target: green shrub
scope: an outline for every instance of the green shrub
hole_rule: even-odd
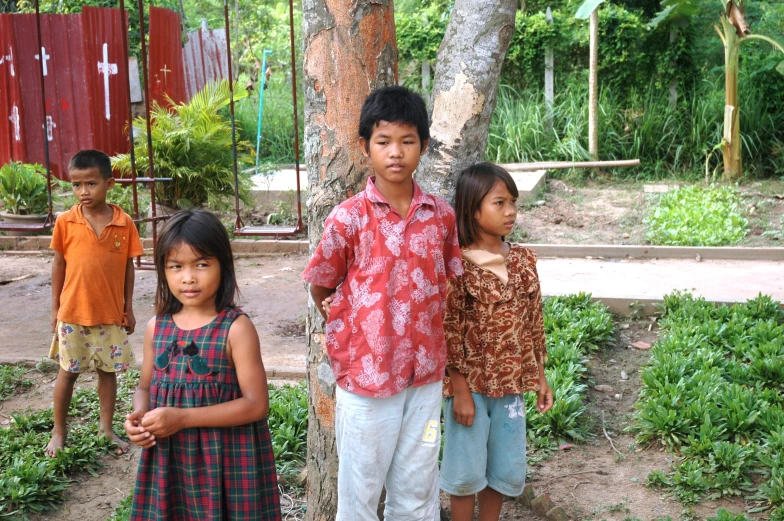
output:
[[[742,240],[748,231],[748,221],[742,216],[740,208],[740,198],[736,189],[726,186],[714,186],[707,188],[696,185],[676,189],[664,194],[645,221],[649,228],[646,238],[650,244],[660,245],[699,246],[722,246],[735,244]]]
[[[151,127],[155,173],[156,177],[169,177],[173,181],[157,184],[156,195],[162,203],[170,207],[187,208],[207,205],[214,208],[227,205],[234,198],[234,187],[232,134],[230,121],[219,113],[229,102],[229,91],[227,81],[209,84],[188,102],[168,107],[155,105],[151,112]],[[240,175],[240,197],[249,204],[250,180],[246,168],[252,164],[250,145],[240,140],[237,144]],[[147,134],[143,118],[135,120],[136,133],[135,151],[137,175],[145,175],[147,168]],[[113,167],[127,176],[131,174],[130,154],[121,154],[112,158]],[[245,97],[245,92],[237,81],[234,87],[236,100]]]
[[[48,210],[48,196],[46,176],[46,170],[39,164],[27,164],[15,161],[11,161],[0,167],[0,200],[3,204],[6,212],[19,215],[38,215],[45,214]]]

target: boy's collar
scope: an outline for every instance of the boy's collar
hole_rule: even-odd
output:
[[[430,194],[423,191],[412,178],[413,190],[411,206],[426,205],[435,206],[435,202]],[[369,200],[373,203],[380,203],[389,205],[388,202],[375,185],[375,176],[368,177],[366,188],[366,193]]]
[[[70,210],[67,215],[66,220],[67,222],[86,223],[81,204],[75,204]],[[116,205],[109,203],[106,204],[112,209],[113,213],[112,220],[109,225],[121,226],[125,224],[122,215],[122,210]]]

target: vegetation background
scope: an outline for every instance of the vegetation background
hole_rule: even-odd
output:
[[[712,26],[718,22],[717,0],[700,0],[703,7],[686,27],[663,24],[653,30],[649,25],[661,8],[660,0],[609,0],[600,8],[600,159],[641,158],[642,168],[612,171],[613,176],[641,179],[664,178],[697,179],[714,172],[722,160],[715,146],[721,141],[724,106],[723,46]],[[503,69],[502,83],[486,155],[487,159],[502,162],[587,159],[587,103],[588,23],[574,19],[579,0],[521,0],[514,35]],[[290,163],[294,160],[290,57],[288,34],[288,2],[281,0],[250,2],[230,2],[232,42],[240,79],[257,85],[251,96],[238,103],[237,114],[243,140],[255,145],[262,57],[265,48],[274,52],[268,58],[270,77],[264,96],[263,134],[258,152],[262,163]],[[782,58],[765,43],[749,41],[742,54],[740,87],[745,173],[754,178],[784,175],[784,76],[776,70]],[[398,0],[395,4],[401,82],[426,94],[430,86],[422,83],[421,64],[428,61],[435,68],[437,52],[451,14],[452,0]],[[223,1],[204,0],[153,0],[147,4],[184,12],[187,30],[196,30],[204,17],[211,28],[223,27]],[[776,0],[746,0],[746,18],[753,32],[784,40],[784,3]],[[545,131],[546,108],[543,91],[545,48],[555,49],[555,98],[553,131]],[[43,0],[40,11],[47,13],[79,12],[82,5],[117,6],[113,0]],[[129,2],[131,53],[139,55],[138,11],[135,2]],[[301,5],[295,0],[295,31],[298,67],[302,68]],[[32,11],[31,0],[0,0],[1,12]],[[677,84],[678,104],[670,105],[670,85]],[[546,23],[546,7],[552,8],[553,24]],[[678,34],[671,42],[671,29]]]

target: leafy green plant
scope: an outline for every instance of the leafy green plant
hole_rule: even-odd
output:
[[[133,495],[133,489],[131,492],[122,499],[115,507],[111,516],[108,521],[128,521],[130,518],[130,512],[132,503]]]
[[[544,415],[535,413],[536,396],[533,392],[526,395],[527,420],[527,432],[530,444],[545,448],[557,440],[585,440],[589,435],[591,424],[585,412],[587,408],[584,401],[586,391],[587,355],[609,344],[613,337],[612,317],[601,304],[592,302],[589,294],[581,293],[573,295],[545,299],[543,303],[544,322],[548,353],[545,374],[555,396],[553,408]]]
[[[11,161],[0,167],[0,200],[3,204],[6,212],[18,215],[37,215],[46,214],[48,207],[48,196],[46,176],[46,170],[39,164],[27,164],[15,161]]]
[[[20,387],[25,388],[34,385],[31,380],[24,378],[27,370],[23,365],[0,365],[0,401],[8,399]]]
[[[267,218],[267,223],[271,225],[287,225],[296,223],[297,218],[291,204],[285,201],[276,201],[274,203],[275,211],[269,214]]]
[[[291,481],[292,477],[296,475],[305,460],[307,445],[308,410],[307,395],[307,389],[304,383],[296,385],[284,385],[279,387],[269,384],[270,405],[268,421],[278,473]]]
[[[690,505],[703,500],[732,496],[756,497],[767,500],[771,507],[778,508],[784,503],[784,389],[779,380],[780,368],[775,361],[784,358],[784,318],[778,302],[761,295],[747,303],[730,306],[716,306],[682,291],[665,296],[662,316],[659,322],[663,332],[652,348],[650,362],[641,370],[642,387],[636,407],[632,429],[640,443],[659,443],[680,456],[669,472],[657,471],[648,475],[648,486],[667,489],[684,504]],[[753,474],[763,475],[767,480],[755,488]],[[720,512],[716,519],[736,519],[731,517]]]
[[[115,445],[105,438],[98,436],[98,399],[96,389],[78,389],[75,394],[69,414],[72,418],[67,446],[53,458],[47,457],[41,449],[48,441],[53,423],[52,408],[28,414],[12,414],[12,422],[8,428],[0,429],[0,518],[26,519],[28,515],[44,513],[54,509],[63,502],[65,491],[72,481],[69,475],[78,472],[87,472],[95,475],[101,465],[100,457],[111,452]],[[138,382],[139,371],[129,371],[118,378],[118,407],[114,419],[115,429],[120,429],[124,418],[121,412],[130,409],[132,396]]]
[[[207,205],[214,208],[224,205],[234,196],[233,157],[231,123],[219,113],[230,102],[228,82],[223,81],[209,84],[188,102],[169,106],[155,105],[151,111],[151,127],[155,173],[156,177],[169,177],[173,181],[157,184],[156,195],[165,206],[180,208],[189,208]],[[252,163],[249,143],[241,141],[237,143],[240,177],[240,197],[249,204],[250,174],[246,170]],[[143,119],[139,118],[134,122],[136,139],[135,146],[137,175],[144,175],[147,168],[147,134]],[[112,158],[113,167],[124,174],[131,175],[130,154],[121,154]],[[234,86],[236,100],[246,96],[245,91],[238,82]]]
[[[735,244],[742,240],[748,231],[748,222],[742,215],[740,209],[740,199],[736,189],[726,186],[715,186],[706,188],[696,185],[674,189],[664,195],[645,221],[649,228],[646,238],[651,244],[693,246],[719,246]]]

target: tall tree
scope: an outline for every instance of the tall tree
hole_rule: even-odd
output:
[[[438,53],[432,99],[431,138],[430,152],[421,160],[417,180],[424,190],[451,200],[454,190],[455,174],[464,168],[483,159],[487,142],[490,121],[494,109],[502,65],[514,31],[518,0],[456,0],[447,30]]]
[[[397,54],[392,0],[303,0],[303,28],[305,71],[305,153],[311,193],[308,201],[309,239],[313,250],[321,238],[324,220],[333,207],[363,188],[369,170],[358,146],[357,123],[362,103],[369,92],[378,87],[397,83]],[[503,61],[513,33],[517,0],[456,0],[447,32],[439,51],[434,88],[431,134],[432,150],[423,159],[417,179],[427,191],[451,197],[454,173],[483,157]],[[335,381],[324,347],[323,321],[311,301],[309,308],[307,369],[309,386],[308,485],[307,520],[330,520],[335,518],[337,464],[334,429],[334,397]]]
[[[324,221],[334,206],[363,189],[369,166],[361,152],[358,142],[358,120],[363,101],[373,89],[397,83],[397,51],[392,0],[303,0],[303,14],[305,113],[305,156],[309,176],[308,227],[312,252],[322,236]],[[322,318],[311,301],[309,306],[307,368],[309,389],[308,472],[308,505],[306,519],[310,521],[330,521],[335,518],[337,502],[337,460],[334,428],[335,380],[325,349]]]

